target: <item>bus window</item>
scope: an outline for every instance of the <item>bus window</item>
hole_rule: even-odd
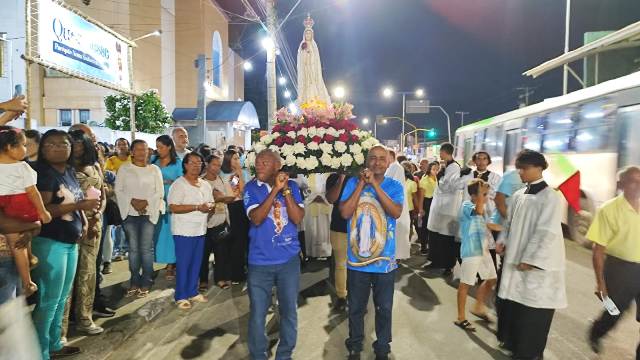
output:
[[[473,139],[469,138],[465,139],[464,148],[464,152],[463,163],[466,164],[468,163],[472,156],[473,148],[473,142],[472,144]]]
[[[628,108],[623,111],[619,112],[621,121],[622,121],[620,141],[620,146],[619,167],[621,167],[640,164],[640,142],[637,141],[640,139],[640,106],[635,106],[632,108]]]
[[[504,171],[510,170],[514,168],[515,160],[516,156],[519,151],[518,142],[520,131],[519,129],[507,130],[504,151]]]
[[[486,130],[487,129],[476,132],[474,138],[474,151],[478,151],[483,149],[483,144],[486,132]]]
[[[604,101],[594,103],[586,104],[581,107],[579,114],[579,119],[578,128],[575,140],[576,151],[581,152],[586,152],[604,150],[609,150],[612,146],[613,123],[611,121],[613,117],[611,114],[606,114],[606,107]]]
[[[547,153],[562,152],[573,150],[574,146],[573,146],[575,122],[572,109],[567,109],[548,114],[543,140],[543,152]]]
[[[496,126],[489,128],[487,132],[486,132],[483,150],[487,151],[491,156],[499,156],[502,152],[501,144],[503,135],[503,127],[501,124],[500,126]]]
[[[540,151],[541,144],[542,140],[542,133],[545,127],[545,116],[539,116],[526,119],[525,132],[523,139],[523,146],[524,148],[536,151]]]
[[[462,144],[464,140],[464,135],[459,133],[456,137],[455,144],[454,149],[455,147],[455,157],[456,159],[460,159],[464,156]]]

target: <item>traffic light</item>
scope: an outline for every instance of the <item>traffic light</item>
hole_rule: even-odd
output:
[[[433,128],[431,129],[427,132],[427,137],[430,139],[435,139],[437,135],[436,130]]]

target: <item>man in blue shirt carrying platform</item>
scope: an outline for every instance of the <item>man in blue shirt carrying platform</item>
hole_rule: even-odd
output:
[[[387,148],[380,146],[376,146],[369,150],[366,163],[367,168],[361,172],[360,176],[349,179],[345,186],[339,205],[341,216],[347,220],[347,245],[348,253],[347,262],[348,272],[347,281],[349,313],[349,337],[345,343],[349,353],[349,359],[359,359],[364,337],[364,317],[370,293],[372,289],[375,308],[377,340],[372,344],[378,360],[388,359],[390,351],[393,297],[394,291],[396,260],[396,219],[400,217],[404,198],[403,187],[399,182],[384,175],[389,163]]]
[[[300,246],[297,227],[302,221],[304,216],[303,200],[298,185],[289,178],[288,174],[280,171],[281,159],[278,154],[270,150],[264,150],[257,155],[255,164],[256,178],[245,185],[244,193],[244,206],[251,223],[249,231],[248,280],[248,289],[250,301],[250,313],[248,337],[248,343],[251,359],[267,360],[267,337],[265,331],[265,324],[267,312],[271,304],[272,288],[276,287],[278,306],[280,318],[280,341],[276,353],[276,359],[291,359],[297,338],[297,302],[300,274]]]

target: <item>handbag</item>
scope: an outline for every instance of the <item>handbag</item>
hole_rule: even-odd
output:
[[[111,199],[107,199],[105,210],[104,214],[107,220],[107,224],[116,226],[121,225],[123,221],[120,212],[119,208],[115,200]]]
[[[227,222],[226,222],[222,224],[217,227],[221,229],[216,232],[215,238],[214,238],[216,242],[221,242],[227,239],[230,235],[230,230],[229,226]]]

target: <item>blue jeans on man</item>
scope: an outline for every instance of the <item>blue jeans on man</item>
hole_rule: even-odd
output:
[[[129,242],[129,267],[131,275],[131,287],[149,289],[152,285],[153,281],[154,243],[155,225],[151,223],[148,216],[128,216],[123,223],[123,227]]]
[[[358,271],[349,269],[347,276],[347,295],[349,307],[349,337],[345,342],[346,347],[350,352],[357,353],[361,352],[363,348],[364,330],[364,318],[371,291],[373,291],[373,298],[375,310],[375,327],[377,340],[372,345],[377,356],[384,356],[390,353],[390,343],[392,340],[392,313],[395,277],[395,270],[387,273],[378,273]]]
[[[19,275],[17,271],[15,263],[12,257],[0,257],[0,305],[6,302],[15,298],[17,294],[17,291],[21,283]]]
[[[249,265],[248,278],[248,290],[250,301],[250,314],[248,336],[248,343],[251,359],[258,360],[266,360],[268,343],[265,326],[267,312],[272,303],[272,289],[275,285],[280,319],[280,341],[276,353],[276,360],[291,359],[297,338],[297,301],[299,288],[300,270],[300,257],[296,255],[285,263],[274,265]]]

